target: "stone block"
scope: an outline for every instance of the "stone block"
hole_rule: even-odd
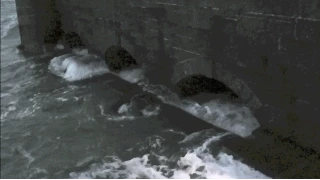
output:
[[[23,26],[26,25],[34,25],[35,27],[36,23],[36,16],[34,15],[30,15],[20,16],[19,14],[18,19],[19,25]]]
[[[207,8],[193,8],[192,11],[192,15],[190,19],[189,20],[188,25],[194,28],[208,29],[212,28],[213,24],[213,23],[212,17],[218,13],[214,10]]]
[[[35,15],[36,12],[34,8],[30,7],[24,7],[20,8],[22,7],[17,7],[17,14],[20,16]]]
[[[303,19],[299,19],[297,22],[296,32],[296,36],[299,40],[317,42],[319,45],[320,33],[320,20],[316,21],[314,21]]]
[[[135,7],[155,7],[155,2],[151,0],[137,0],[133,1],[130,1],[129,4],[130,6]]]
[[[135,58],[137,57],[134,57],[134,44],[131,43],[130,38],[130,37],[121,36],[121,47],[122,47],[127,51]]]
[[[304,2],[301,4],[302,8],[302,12],[301,16],[304,18],[308,18],[313,19],[320,20],[320,10],[319,12],[320,6],[320,1],[316,0],[307,0],[303,1],[300,2]]]
[[[173,6],[167,6],[166,8],[165,6],[166,12],[166,20],[171,23],[178,24],[182,24],[184,25],[189,23],[190,19],[194,18],[192,17],[193,11],[192,13],[192,8],[188,7],[184,8]]]
[[[17,0],[15,1],[16,3],[16,7],[19,8],[33,8],[34,6],[33,2],[35,1],[31,0]]]
[[[274,15],[284,16],[293,17],[299,16],[301,14],[301,10],[300,1],[298,0],[270,0],[266,1],[262,0],[257,0],[255,1],[247,1],[248,3],[252,3],[253,5],[251,10],[249,9],[247,10],[250,10],[252,12],[269,15],[273,14]]]

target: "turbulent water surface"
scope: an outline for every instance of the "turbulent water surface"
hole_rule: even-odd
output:
[[[118,74],[110,73],[104,61],[94,55],[85,53],[79,54],[68,54],[52,58],[44,55],[26,58],[17,52],[15,47],[20,43],[15,10],[15,4],[13,0],[1,0],[1,178],[8,178],[267,178],[266,176],[236,159],[219,145],[219,139],[232,133],[247,137],[258,125],[256,120],[246,107],[231,104],[213,99],[202,105],[189,101],[180,101],[178,97],[163,86],[154,85],[145,78],[141,69],[123,71]],[[130,97],[124,100],[125,95],[112,86],[122,82],[135,83],[141,87],[141,92],[145,91],[156,95],[165,103],[182,109],[187,113],[192,114],[225,130],[225,133],[218,133],[212,129],[186,134],[172,127],[162,126],[161,104],[151,104],[143,106],[135,106],[135,98]],[[121,100],[125,102],[116,109],[111,108]],[[104,75],[101,81],[94,79],[100,75]],[[181,118],[170,116],[169,121]]]

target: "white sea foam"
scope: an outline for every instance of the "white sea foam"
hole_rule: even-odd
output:
[[[63,78],[68,81],[76,81],[85,79],[89,78],[109,72],[109,70],[107,66],[103,60],[98,57],[99,56],[89,54],[85,55],[66,54],[58,57],[56,57],[51,60],[48,69],[54,74]]]
[[[182,109],[187,112],[216,126],[236,134],[243,137],[251,136],[253,130],[257,129],[260,125],[257,120],[253,115],[249,108],[240,105],[236,105],[229,103],[216,99],[210,101],[206,103],[201,105],[196,102],[188,100],[180,100],[177,95],[173,93],[166,87],[153,85],[143,82],[138,85],[142,86],[143,90],[149,92],[158,96],[163,102],[177,107]]]
[[[145,116],[150,116],[148,117],[158,115],[160,110],[160,106],[156,105],[158,106],[152,106],[150,105],[145,108],[141,110],[142,114]]]
[[[128,115],[127,114],[121,115],[115,115],[105,114],[104,109],[105,108],[101,105],[98,106],[100,110],[100,114],[106,118],[106,120],[113,121],[118,121],[129,120],[133,120],[137,118],[136,116]]]
[[[250,136],[253,130],[257,129],[260,126],[257,120],[253,115],[249,108],[242,106],[232,104],[219,101],[220,100],[212,100],[207,103],[200,105],[192,101],[187,104],[182,104],[182,108],[188,112],[214,125],[244,137]]]
[[[27,166],[29,167],[30,165],[35,159],[31,154],[30,152],[27,152],[25,148],[24,148],[20,145],[19,145],[14,149],[29,161],[28,162]]]
[[[224,102],[217,100],[212,100],[209,102],[201,105],[192,101],[182,101],[167,88],[159,85],[152,85],[143,81],[145,81],[143,69],[137,68],[139,69],[128,70],[124,70],[118,73],[112,73],[127,81],[133,83],[138,83],[144,91],[147,91],[156,95],[164,102],[180,108],[214,125],[244,137],[251,135],[252,131],[256,129],[260,126],[258,122],[247,107]],[[103,60],[94,55],[86,54],[88,52],[84,51],[79,55],[69,54],[54,58],[49,65],[49,69],[55,74],[69,81],[74,81],[89,78],[93,76],[109,72],[108,68]],[[127,116],[119,119],[123,119],[127,118],[132,119],[134,118],[128,114],[130,106],[124,105],[119,108],[119,114],[123,114]],[[141,111],[145,115],[149,114],[146,109]],[[74,51],[80,51],[79,49]]]
[[[81,55],[79,56],[84,55],[88,55],[89,53],[88,54],[88,49],[79,48],[76,48],[72,49],[72,52],[77,55]]]
[[[63,50],[64,49],[64,45],[62,44],[57,44],[55,47],[56,50]]]
[[[126,103],[120,106],[118,110],[118,113],[125,116],[126,117],[140,117],[135,114],[139,112],[132,112],[135,111],[139,111],[139,109],[136,109],[132,106],[134,106],[134,103],[133,102],[127,103]],[[157,105],[155,106],[148,105],[148,106],[140,110],[140,111],[144,117],[149,117],[158,115],[160,110],[160,106]]]
[[[16,105],[18,101],[13,101],[9,103],[6,107],[2,107],[1,110],[1,122],[4,122],[9,114],[14,111],[16,110]]]
[[[163,131],[164,132],[171,132],[172,133],[181,135],[186,136],[186,134],[184,132],[178,131],[172,129],[168,129]]]
[[[69,100],[67,99],[62,97],[58,97],[57,99],[56,97],[56,100],[64,102]]]
[[[131,102],[130,104],[126,103],[126,104],[121,105],[118,110],[118,113],[121,114],[128,113],[131,106],[132,106]]]
[[[132,83],[136,83],[146,78],[144,76],[144,72],[142,68],[138,68],[129,70],[123,70],[118,73],[110,72],[104,60],[93,54],[89,54],[87,49],[78,49],[76,48],[72,50],[73,53],[63,55],[52,59],[49,65],[49,69],[52,73],[65,79],[68,81],[75,81],[90,78],[94,76],[103,74],[108,72],[113,74],[128,82]],[[61,46],[57,46],[58,49],[64,48]]]
[[[143,79],[144,79],[144,73],[143,69],[139,68],[135,68],[137,69],[128,70],[124,70],[119,72],[118,74],[114,73],[114,74],[118,76],[124,80],[129,82],[132,83],[136,83]]]
[[[185,143],[192,140],[200,135],[201,132],[195,132],[193,133],[188,135],[181,141],[178,143]]]
[[[109,156],[105,157],[102,163],[98,163],[92,164],[89,170],[82,172],[74,172],[70,173],[70,178],[131,178],[129,179],[138,178],[153,178],[162,179],[173,178],[177,179],[204,178],[210,179],[229,178],[235,179],[236,178],[246,178],[250,179],[269,178],[263,174],[235,159],[231,155],[221,152],[215,157],[207,151],[207,146],[213,142],[218,141],[222,137],[229,134],[225,133],[209,138],[201,145],[188,151],[187,153],[180,157],[176,158],[168,158],[164,156],[160,156],[155,153],[146,154],[141,157],[136,157],[124,162],[115,156]],[[151,157],[157,160],[157,163],[152,163],[150,160]],[[156,143],[152,143],[148,146],[154,146],[152,145],[160,146]],[[171,162],[175,164],[175,167],[170,166]]]
[[[3,38],[7,36],[12,29],[18,25],[17,15],[16,13],[12,13],[14,14],[6,15],[7,16],[3,19],[1,19],[1,38]]]
[[[2,93],[1,91],[1,98],[6,97],[12,95],[9,93]]]
[[[40,177],[47,178],[46,176],[48,175],[48,171],[46,169],[38,168],[31,168],[32,173],[31,171],[31,173],[28,177],[28,179],[36,179]]]

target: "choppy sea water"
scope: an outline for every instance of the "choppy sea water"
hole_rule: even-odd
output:
[[[26,58],[17,52],[16,47],[20,42],[14,0],[1,0],[1,178],[8,178],[269,178],[243,163],[219,144],[220,139],[233,133],[244,137],[250,135],[252,131],[259,126],[256,119],[246,107],[216,100],[210,100],[202,105],[192,101],[182,101],[173,93],[164,86],[152,84],[144,74],[142,69],[136,69],[115,74],[110,72],[103,60],[93,54],[82,53],[72,54],[67,54],[53,58],[45,55]],[[181,109],[227,131],[222,133],[212,129],[187,134],[178,130],[174,127],[162,126],[161,104],[147,104],[143,106],[136,106],[136,100],[134,96],[144,92],[148,92],[156,95],[162,102]],[[141,87],[141,91],[129,97],[115,89],[113,84],[121,84],[123,80],[129,83],[134,83]],[[170,122],[180,117],[168,116]],[[117,108],[112,108],[119,102],[125,102]],[[100,76],[99,80],[95,79]]]

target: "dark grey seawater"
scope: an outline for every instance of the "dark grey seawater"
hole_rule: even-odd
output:
[[[20,42],[15,9],[15,2],[11,0],[1,0],[1,178],[200,178],[269,178],[236,159],[219,145],[219,139],[229,133],[219,133],[213,129],[206,130],[188,135],[173,127],[162,125],[161,105],[155,104],[136,106],[135,98],[128,97],[114,87],[118,84],[129,84],[144,79],[138,83],[141,88],[141,92],[147,91],[157,95],[164,102],[172,105],[214,124],[219,127],[242,136],[250,135],[251,131],[257,127],[256,121],[247,108],[218,101],[211,101],[202,106],[194,102],[184,102],[180,100],[163,86],[153,85],[143,78],[143,70],[139,69],[113,74],[109,73],[107,67],[98,66],[101,61],[92,55],[61,56],[53,58],[45,55],[26,58],[17,52],[16,47]],[[169,121],[182,118],[169,116]],[[118,108],[113,107],[120,102],[125,102]],[[104,74],[100,78],[94,74]]]

